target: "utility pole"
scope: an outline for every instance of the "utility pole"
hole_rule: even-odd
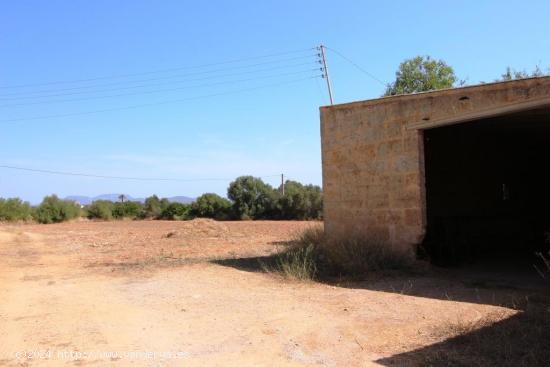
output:
[[[326,81],[329,95],[330,103],[332,105],[334,104],[333,99],[332,88],[330,80],[329,75],[326,59],[325,52],[326,47],[325,46],[321,44],[319,47],[321,60],[322,62],[323,67],[322,69],[323,73],[323,77]]]
[[[286,195],[285,194],[284,183],[284,174],[281,174],[281,186],[282,196]]]

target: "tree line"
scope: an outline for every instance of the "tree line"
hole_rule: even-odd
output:
[[[144,202],[129,201],[113,202],[105,200],[97,200],[83,207],[74,201],[60,199],[57,195],[46,196],[38,206],[32,206],[18,198],[0,199],[0,221],[35,221],[41,223],[57,223],[81,217],[104,220],[121,219],[125,218],[136,219],[186,220],[196,218],[209,218],[220,220],[268,219],[273,220],[300,220],[321,219],[323,202],[321,187],[314,185],[304,185],[296,181],[287,180],[284,184],[284,196],[282,186],[274,188],[260,179],[252,176],[241,176],[231,182],[227,190],[227,199],[214,193],[205,193],[189,204],[172,202],[154,195],[146,198]]]

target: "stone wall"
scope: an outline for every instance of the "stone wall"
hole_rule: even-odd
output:
[[[330,237],[360,236],[380,240],[401,249],[406,250],[421,242],[425,233],[426,216],[422,130],[406,128],[412,124],[465,116],[493,108],[499,108],[526,101],[550,97],[550,77],[545,77],[476,86],[403,96],[390,97],[321,108],[321,127],[325,229]]]
[[[423,198],[423,160],[421,131],[406,131],[404,122],[392,111],[394,104],[382,104],[378,106],[355,106],[335,108],[322,108],[321,113],[321,122],[325,229],[328,235],[334,237],[353,235],[374,237],[378,240],[396,244],[410,245],[418,242],[421,238],[425,221]]]

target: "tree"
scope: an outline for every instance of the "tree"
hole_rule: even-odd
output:
[[[228,218],[232,203],[228,200],[214,193],[206,193],[197,198],[191,205],[191,216],[210,218],[217,219],[226,219]]]
[[[318,185],[305,185],[305,189],[309,204],[309,209],[307,217],[309,219],[323,219],[323,196],[321,188]]]
[[[274,208],[276,194],[271,186],[263,182],[260,178],[256,178],[252,176],[242,176],[231,182],[228,191],[228,198],[233,201],[232,208],[235,216],[241,219],[258,219],[267,218],[271,215]]]
[[[56,223],[76,218],[80,215],[80,205],[72,201],[64,200],[59,199],[55,194],[50,196],[46,196],[34,212],[34,218],[40,223],[48,224],[49,223]]]
[[[143,216],[146,218],[155,218],[159,217],[162,211],[162,205],[161,201],[158,197],[157,195],[153,195],[153,196],[146,198],[144,204],[143,212]]]
[[[307,217],[308,209],[308,204],[303,185],[299,182],[287,180],[284,184],[285,190],[285,195],[278,198],[277,203],[277,208],[281,219],[304,219]]]
[[[443,61],[433,59],[429,56],[416,56],[418,57],[406,60],[399,65],[399,69],[396,73],[396,80],[388,86],[384,95],[386,96],[402,94],[407,94],[434,90],[453,87],[458,80],[452,67],[448,65]]]
[[[285,195],[279,197],[277,201],[278,217],[282,219],[318,219],[322,217],[322,194],[320,186],[310,185],[303,185],[297,181],[285,181]]]

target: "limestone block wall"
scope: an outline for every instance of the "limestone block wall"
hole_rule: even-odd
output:
[[[421,242],[425,233],[426,215],[424,173],[423,134],[422,129],[410,129],[406,127],[420,123],[471,116],[479,112],[509,107],[521,102],[539,100],[550,97],[550,77],[490,84],[403,96],[399,96],[325,107],[321,108],[321,128],[325,230],[330,237],[361,236],[387,242],[395,247],[405,250]]]
[[[424,206],[422,137],[419,131],[409,131],[405,129],[405,122],[395,110],[392,103],[372,106],[361,105],[345,107],[321,109],[321,122],[325,229],[329,236],[334,237],[354,235],[370,237],[405,247],[417,243],[422,238],[425,219]]]

